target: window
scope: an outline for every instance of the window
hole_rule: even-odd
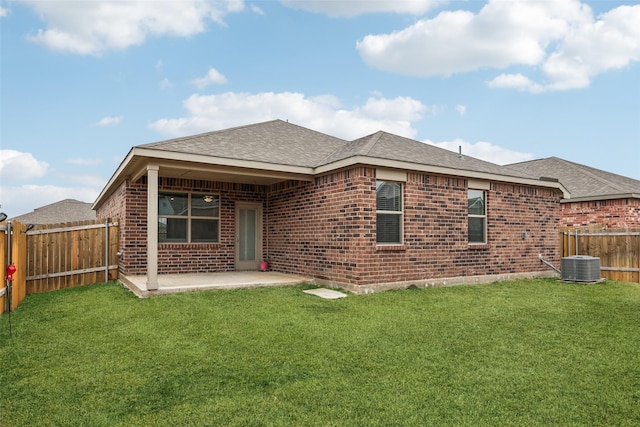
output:
[[[472,244],[486,244],[486,193],[482,190],[478,190],[468,189],[468,242]]]
[[[402,244],[403,236],[403,216],[402,193],[402,184],[395,182],[377,181],[376,186],[376,194],[377,208],[376,215],[377,235],[376,239],[378,244]]]
[[[159,193],[158,200],[158,242],[219,242],[219,195],[180,193]]]

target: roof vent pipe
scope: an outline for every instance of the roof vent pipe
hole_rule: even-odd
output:
[[[462,147],[463,146],[459,145],[459,149],[458,158],[460,159],[464,159],[463,155],[462,154]]]

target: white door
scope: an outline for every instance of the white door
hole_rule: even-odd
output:
[[[236,270],[258,270],[262,255],[262,204],[251,202],[237,202],[235,213],[236,217],[235,222],[236,237],[235,250],[235,266]]]

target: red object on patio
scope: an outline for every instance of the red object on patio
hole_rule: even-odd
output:
[[[267,271],[268,269],[268,262],[264,261],[261,261],[260,264],[260,271]]]

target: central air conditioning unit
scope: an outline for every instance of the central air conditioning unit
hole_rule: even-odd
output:
[[[561,258],[561,272],[562,280],[573,282],[596,282],[600,281],[600,258],[580,255],[572,256]]]

